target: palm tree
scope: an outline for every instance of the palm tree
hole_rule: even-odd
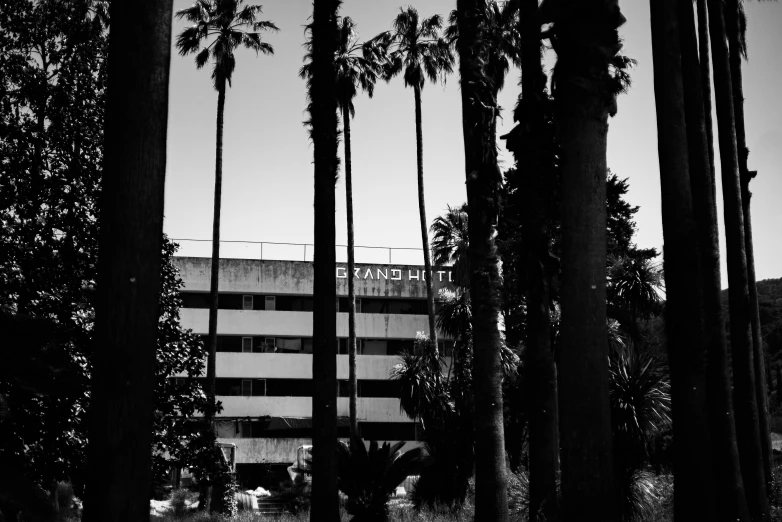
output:
[[[314,262],[313,362],[313,395],[312,400],[313,430],[312,499],[311,516],[313,521],[337,522],[340,518],[337,482],[337,427],[336,308],[336,285],[334,277],[334,267],[336,262],[334,213],[336,208],[335,187],[338,169],[338,116],[337,71],[335,61],[339,34],[337,25],[339,0],[315,0],[313,4],[313,17],[309,29],[311,36],[308,46],[312,59],[312,73],[307,80],[311,133],[314,149],[314,235],[316,247]]]
[[[697,222],[703,297],[702,313],[703,329],[701,342],[706,353],[707,405],[711,443],[710,453],[712,457],[717,512],[723,514],[726,520],[747,520],[749,515],[739,461],[733,403],[728,375],[726,337],[720,297],[721,287],[718,234],[715,194],[711,112],[711,89],[708,41],[708,24],[705,1],[698,1],[698,38],[696,39],[694,14],[688,2],[679,2],[679,31],[681,43],[682,83],[684,98],[688,148],[690,180],[695,218]]]
[[[372,439],[368,451],[361,437],[352,437],[350,446],[344,443],[338,444],[339,472],[339,489],[349,498],[345,510],[353,516],[352,522],[386,522],[389,516],[388,501],[396,489],[408,476],[417,474],[431,463],[431,458],[424,448],[418,447],[402,452],[405,442],[398,442],[392,445],[385,441],[381,446]]]
[[[420,21],[417,9],[409,6],[406,10],[400,9],[400,13],[392,23],[393,31],[382,33],[375,39],[391,49],[385,75],[387,81],[402,72],[406,87],[412,87],[414,91],[416,131],[417,159],[418,200],[423,251],[425,265],[430,336],[437,349],[437,338],[431,260],[425,206],[423,168],[423,150],[421,93],[427,78],[433,83],[452,71],[454,60],[449,44],[440,36],[443,21],[439,14]]]
[[[140,3],[116,2],[111,5],[110,57],[108,63],[108,92],[106,110],[105,169],[112,174],[104,179],[100,218],[100,251],[95,331],[96,349],[93,372],[89,435],[87,487],[84,520],[94,522],[110,520],[141,520],[149,517],[148,501],[151,484],[151,438],[154,403],[156,338],[158,334],[161,249],[163,221],[172,2],[148,0]]]
[[[371,99],[377,79],[381,76],[385,58],[385,50],[379,42],[371,41],[359,45],[355,29],[356,25],[350,17],[343,17],[338,23],[338,40],[335,58],[338,106],[342,113],[344,144],[348,250],[348,276],[349,322],[349,408],[351,437],[358,436],[357,413],[357,393],[356,356],[357,346],[355,316],[355,287],[353,274],[355,270],[352,186],[351,137],[350,120],[356,114],[352,101],[358,93],[359,89],[366,91]],[[308,53],[298,75],[303,78],[309,78],[312,73],[312,54]]]
[[[575,2],[564,0],[546,0],[540,7],[540,23],[554,23],[548,34],[558,58],[553,78],[555,112],[562,157],[562,227],[563,239],[561,304],[562,314],[558,371],[559,412],[562,477],[562,515],[564,520],[617,520],[618,513],[614,491],[611,421],[609,398],[608,348],[606,341],[606,157],[608,117],[616,112],[616,95],[624,89],[622,69],[628,65],[628,60],[618,55],[621,46],[616,29],[625,22],[616,1],[586,0]]]
[[[218,94],[217,111],[215,181],[210,296],[207,373],[207,394],[212,405],[204,414],[208,429],[213,429],[215,396],[215,364],[217,340],[218,290],[222,173],[223,129],[226,86],[230,87],[233,73],[236,65],[234,51],[240,46],[265,54],[273,54],[274,50],[271,45],[261,40],[261,31],[279,30],[272,22],[255,20],[262,11],[261,5],[243,5],[243,0],[197,0],[193,6],[176,12],[176,16],[193,24],[185,29],[177,36],[176,46],[181,56],[195,53],[196,68],[200,69],[211,61],[213,85]]]
[[[430,228],[432,235],[432,260],[437,265],[452,265],[457,285],[463,288],[469,288],[469,264],[468,249],[469,245],[467,204],[463,203],[460,207],[452,207],[448,206],[445,214],[434,219]]]
[[[666,333],[672,378],[673,430],[677,445],[674,466],[677,488],[674,510],[676,519],[699,518],[716,519],[715,501],[706,403],[706,355],[701,333],[702,292],[699,261],[698,238],[690,183],[678,23],[678,0],[650,1],[654,68],[654,80],[657,116],[664,244],[664,270],[666,278]]]
[[[753,519],[768,520],[769,512],[761,435],[758,397],[754,357],[749,303],[750,299],[747,263],[746,240],[741,185],[742,164],[739,158],[745,152],[737,149],[737,122],[733,89],[733,75],[727,38],[736,39],[726,27],[726,18],[722,0],[712,0],[709,5],[709,20],[714,79],[724,205],[724,213],[729,291],[730,333],[732,354],[737,436],[741,468],[750,514]]]
[[[472,303],[473,373],[475,400],[475,478],[476,484],[475,519],[508,521],[507,475],[505,456],[501,360],[502,342],[498,324],[500,314],[499,263],[495,240],[499,209],[499,197],[502,177],[497,160],[496,133],[496,117],[499,112],[494,81],[487,66],[491,52],[491,40],[486,37],[489,28],[486,3],[479,0],[457,0],[457,9],[459,68],[460,77],[468,212],[470,279],[470,295]]]
[[[772,460],[768,413],[768,398],[766,382],[766,363],[760,324],[754,262],[754,247],[753,243],[750,205],[751,195],[749,188],[750,181],[757,175],[757,171],[749,171],[747,162],[749,151],[746,142],[742,69],[741,57],[747,58],[746,33],[747,22],[742,0],[728,0],[725,5],[728,35],[737,145],[745,241],[753,356],[762,452],[767,494],[772,494]]]
[[[557,178],[556,148],[550,101],[545,90],[545,79],[541,59],[541,25],[539,20],[537,0],[522,0],[519,7],[521,49],[522,91],[514,117],[518,121],[516,143],[508,139],[508,147],[514,149],[518,174],[524,177],[522,235],[526,277],[526,340],[524,372],[527,395],[537,399],[528,401],[530,494],[529,519],[534,522],[542,516],[548,520],[556,519],[558,511],[557,474],[559,467],[559,439],[557,375],[552,344],[550,312],[552,304],[551,289],[552,275],[551,232],[549,224],[552,216],[552,196]]]

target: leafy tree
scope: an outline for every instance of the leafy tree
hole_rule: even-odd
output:
[[[173,262],[178,245],[164,237],[161,266],[160,314],[158,325],[155,397],[155,417],[153,422],[152,447],[154,482],[159,483],[165,479],[171,468],[196,467],[198,449],[199,427],[192,417],[205,411],[209,405],[201,380],[197,378],[203,374],[206,351],[199,337],[181,326],[179,311],[182,303],[179,293],[184,284]],[[177,374],[184,376],[176,379]]]
[[[449,44],[440,34],[443,20],[441,16],[437,15],[421,20],[416,9],[410,6],[405,10],[400,8],[400,12],[392,23],[393,30],[379,34],[375,39],[389,49],[389,60],[386,67],[385,74],[386,81],[403,72],[404,85],[414,89],[416,132],[417,158],[418,199],[421,231],[426,277],[430,337],[437,347],[437,338],[430,249],[425,208],[423,168],[423,151],[421,93],[427,78],[433,83],[452,71],[454,60]]]
[[[337,379],[336,356],[336,288],[333,272],[336,260],[335,246],[335,186],[338,168],[337,147],[338,124],[337,111],[338,107],[337,74],[335,59],[338,43],[338,0],[314,0],[312,23],[308,26],[311,36],[308,45],[312,60],[312,73],[307,81],[310,122],[310,135],[313,143],[315,192],[314,207],[314,239],[317,251],[314,261],[313,366],[313,388],[312,411],[313,415],[312,520],[332,522],[340,519],[337,481],[337,458],[336,399]]]
[[[350,120],[355,114],[353,100],[360,89],[366,91],[371,99],[376,81],[382,74],[382,69],[386,59],[384,47],[374,40],[359,45],[353,19],[344,16],[338,23],[338,42],[335,59],[338,105],[342,113],[345,160],[345,178],[348,246],[348,274],[355,274],[352,184],[352,165]],[[355,287],[354,276],[348,277],[349,323],[349,408],[351,436],[358,436],[357,409],[357,390],[356,359],[357,345],[355,315]],[[312,76],[312,55],[310,51],[305,58],[305,65],[300,69],[299,76],[305,79]]]

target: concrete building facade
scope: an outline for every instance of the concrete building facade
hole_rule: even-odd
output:
[[[217,396],[223,408],[217,419],[218,441],[236,444],[237,473],[249,475],[260,465],[290,464],[295,458],[298,446],[311,443],[312,340],[313,268],[312,262],[229,259],[221,259],[219,276],[218,349],[216,356]],[[417,332],[428,332],[425,274],[422,266],[370,265],[358,264],[353,275],[357,301],[356,321],[359,350],[357,361],[359,428],[364,439],[417,441],[418,426],[399,409],[399,385],[389,377],[392,367],[399,362],[398,354],[405,349],[411,350]],[[209,258],[176,257],[175,261],[183,281],[181,318],[183,325],[206,338],[208,331],[208,303],[211,263]],[[340,437],[348,437],[348,316],[347,311],[348,275],[346,265],[335,265],[338,300],[337,334],[338,338],[338,428]],[[452,274],[449,266],[433,270],[434,291],[452,288]],[[450,355],[452,340],[443,339],[440,348],[446,356]]]

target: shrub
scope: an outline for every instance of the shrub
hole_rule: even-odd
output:
[[[183,517],[187,512],[186,501],[190,494],[189,490],[183,489],[178,489],[173,491],[171,498],[171,512],[174,517],[178,519]]]
[[[286,511],[294,515],[309,511],[310,507],[310,492],[311,488],[302,475],[298,475],[295,481],[288,480],[281,483],[279,491],[274,495],[276,499],[284,502]]]
[[[349,448],[344,442],[338,445],[339,476],[338,481],[339,489],[348,496],[346,511],[353,516],[352,522],[368,521],[382,522],[388,519],[388,501],[398,486],[410,475],[414,475],[429,464],[430,458],[425,449],[418,447],[403,453],[401,450],[405,443],[399,442],[393,445],[386,442],[379,446],[376,441],[371,441],[368,451],[360,437],[353,437]]]

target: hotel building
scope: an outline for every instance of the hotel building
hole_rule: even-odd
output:
[[[216,358],[216,391],[223,408],[217,419],[218,441],[236,445],[236,461],[239,478],[250,481],[265,466],[289,465],[295,460],[297,447],[311,443],[313,266],[311,262],[266,260],[221,259],[219,281],[218,343]],[[358,342],[357,370],[358,390],[357,412],[360,432],[363,438],[384,441],[417,441],[419,429],[415,422],[399,410],[400,386],[388,376],[403,349],[411,350],[417,332],[428,332],[425,272],[422,266],[358,264],[354,274],[356,298],[356,326]],[[181,317],[183,326],[206,338],[208,331],[208,303],[211,260],[207,258],[175,257],[175,263],[183,280]],[[348,437],[348,277],[346,265],[338,263],[335,268],[338,300],[337,336],[338,340],[338,429],[340,437]],[[433,270],[434,289],[451,288],[452,275],[448,266]],[[453,341],[446,339],[440,341],[441,354],[450,355]]]

